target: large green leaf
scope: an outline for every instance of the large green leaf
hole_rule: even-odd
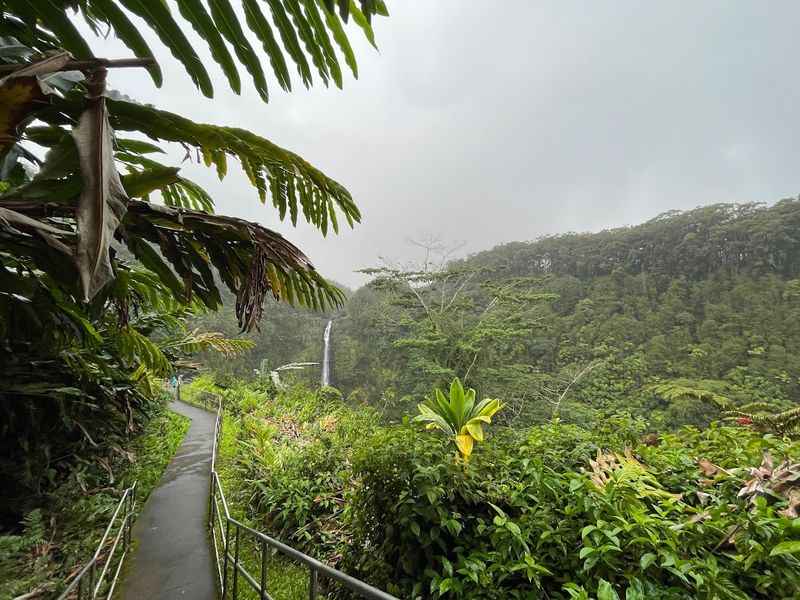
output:
[[[454,378],[451,384],[449,394],[449,402],[450,408],[455,418],[455,428],[459,430],[464,423],[465,411],[464,413],[465,403],[465,396],[463,386],[459,378]]]

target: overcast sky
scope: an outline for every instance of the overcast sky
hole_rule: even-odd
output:
[[[187,164],[185,174],[206,186],[217,200],[217,211],[254,220],[276,229],[303,248],[323,274],[352,287],[364,281],[354,270],[376,264],[380,255],[395,260],[413,259],[420,252],[406,240],[434,234],[449,242],[463,241],[469,254],[512,240],[531,240],[543,234],[592,230],[639,223],[666,210],[720,202],[772,201],[800,193],[800,84],[796,38],[800,2],[570,2],[446,0],[387,0],[392,17],[374,22],[380,52],[371,48],[355,26],[348,28],[359,62],[359,80],[347,76],[343,90],[320,86],[307,92],[295,78],[295,91],[287,95],[273,82],[270,104],[262,103],[245,74],[242,96],[226,91],[226,81],[212,60],[207,61],[218,91],[214,101],[203,98],[177,62],[154,40],[166,76],[164,88],[156,89],[146,75],[129,70],[113,72],[110,84],[126,94],[201,121],[245,127],[301,155],[350,189],[365,218],[355,229],[325,239],[312,227],[281,224],[270,206],[263,206],[241,173],[234,170],[221,184],[210,171]],[[97,55],[116,58],[130,55],[119,43],[109,40],[95,43]]]

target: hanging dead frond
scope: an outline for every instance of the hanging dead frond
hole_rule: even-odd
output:
[[[106,76],[106,69],[100,69],[92,73],[87,83],[88,95],[85,108],[72,134],[79,157],[83,186],[76,210],[77,236],[76,260],[81,280],[84,301],[90,301],[103,286],[114,277],[109,251],[110,245],[119,224],[125,213],[128,199],[116,168],[113,151],[113,133],[109,125],[104,95]]]
[[[263,311],[263,305],[266,294],[270,289],[270,284],[267,274],[267,257],[263,247],[258,247],[251,260],[251,264],[245,282],[240,288],[236,296],[235,312],[240,328],[248,331],[258,327]],[[273,289],[273,294],[277,300],[280,296],[279,290]]]

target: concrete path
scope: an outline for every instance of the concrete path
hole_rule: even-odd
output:
[[[193,419],[190,428],[157,487],[150,496],[134,527],[134,550],[126,569],[127,574],[122,583],[122,600],[171,600],[175,599],[212,600],[218,597],[214,576],[215,569],[207,535],[208,496],[210,481],[210,466],[215,418],[215,414],[178,402],[173,402],[169,409]]]

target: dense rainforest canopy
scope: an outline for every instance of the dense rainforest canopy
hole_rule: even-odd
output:
[[[377,269],[373,282],[350,294],[342,311],[333,314],[334,383],[346,396],[386,408],[397,416],[411,410],[420,396],[455,376],[464,377],[481,392],[511,402],[515,414],[527,422],[560,414],[561,418],[586,423],[623,408],[649,418],[655,426],[675,427],[687,423],[702,424],[719,415],[714,403],[685,395],[666,397],[657,385],[672,382],[688,390],[706,390],[741,406],[756,401],[772,401],[776,410],[792,406],[800,391],[800,328],[800,238],[800,200],[788,199],[775,204],[713,205],[683,212],[674,211],[637,226],[592,233],[555,235],[532,242],[514,242],[449,263],[442,268],[417,270]],[[251,335],[255,350],[233,361],[206,360],[214,369],[242,376],[262,366],[273,368],[294,361],[319,361],[325,317],[283,308],[260,334]],[[203,319],[205,325],[234,333],[234,322],[223,312]],[[309,368],[305,377],[314,382],[319,373]]]
[[[342,309],[318,316],[275,305],[262,332],[248,334],[254,349],[230,361],[204,355],[207,372],[190,384],[191,394],[221,398],[232,417],[226,424],[226,475],[244,516],[256,527],[266,529],[400,597],[592,600],[794,598],[800,582],[800,466],[797,442],[800,335],[800,201],[788,198],[773,205],[716,205],[665,214],[639,226],[507,244],[463,259],[448,261],[442,245],[429,244],[418,266],[368,268],[372,282],[349,294]],[[465,448],[452,426],[465,402],[430,392],[460,376],[479,398],[501,398],[501,408]],[[333,323],[333,388],[319,388],[319,366],[280,370],[287,363],[320,363],[325,324]],[[200,318],[202,325],[235,333],[236,321],[229,309]],[[414,423],[421,419],[443,432],[435,436]],[[469,459],[452,458],[456,446]]]

